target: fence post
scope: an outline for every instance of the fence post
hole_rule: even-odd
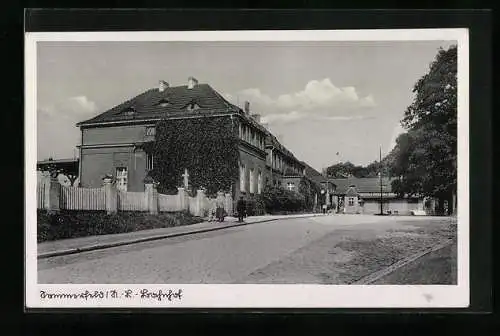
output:
[[[203,217],[204,213],[204,209],[205,191],[202,189],[198,190],[197,189],[196,201],[197,207],[195,216],[202,217]]]
[[[44,207],[47,211],[51,212],[55,212],[60,210],[60,198],[61,186],[57,178],[53,176],[46,176],[46,180],[44,184]]]
[[[177,196],[178,196],[178,206],[179,210],[183,211],[188,209],[188,204],[186,199],[186,195],[185,188],[181,187],[179,187]]]
[[[228,216],[232,216],[233,214],[233,203],[232,194],[230,193],[226,193],[225,196],[225,211],[226,211]]]
[[[157,187],[156,183],[152,182],[147,182],[149,183],[145,183],[145,194],[147,199],[148,209],[149,213],[154,215],[158,214],[158,196]]]
[[[116,213],[118,209],[118,198],[117,191],[113,183],[112,182],[112,177],[106,176],[103,180],[104,187],[105,193],[105,198],[106,210],[108,214]]]

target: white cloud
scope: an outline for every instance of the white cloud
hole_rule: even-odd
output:
[[[258,104],[267,105],[272,105],[274,102],[272,98],[267,95],[263,94],[258,88],[251,88],[240,91],[238,96],[241,96],[247,100],[254,102]]]
[[[77,96],[69,99],[69,103],[70,102],[75,104],[70,104],[70,106],[74,107],[76,111],[81,111],[85,113],[94,113],[97,109],[96,104],[92,101],[91,101],[85,96]]]
[[[270,124],[278,122],[286,123],[296,121],[305,117],[306,117],[306,115],[298,112],[297,111],[293,111],[289,113],[277,114],[278,113],[270,114],[266,115],[261,118],[262,123],[268,123]]]
[[[360,117],[352,117],[353,111],[367,110],[377,105],[372,94],[362,97],[360,96],[355,87],[336,87],[328,77],[322,80],[311,80],[305,86],[303,90],[297,92],[282,94],[274,98],[257,88],[253,88],[242,90],[234,95],[226,94],[226,98],[230,99],[233,103],[240,103],[240,105],[245,101],[251,102],[251,109],[261,114],[268,123],[295,121],[306,117],[319,118],[337,117],[329,120],[349,120],[358,118]],[[237,101],[234,101],[235,95]]]
[[[74,157],[75,153],[75,146],[79,144],[81,135],[79,130],[75,124],[95,116],[98,111],[96,104],[85,96],[77,96],[62,100],[52,105],[44,107],[39,107],[37,111],[37,152],[38,159],[45,159],[49,157],[58,158]]]
[[[51,105],[44,107],[40,107],[38,110],[47,116],[56,118],[61,119],[60,118],[77,120],[78,121],[83,121],[83,119],[92,117],[97,112],[97,108],[96,104],[85,96],[75,96],[63,100]],[[78,119],[83,118],[82,120]]]

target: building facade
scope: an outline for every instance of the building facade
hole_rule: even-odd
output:
[[[249,196],[261,193],[266,184],[281,185],[286,171],[290,171],[296,174],[303,174],[304,164],[289,151],[261,124],[259,115],[251,113],[250,105],[247,101],[243,109],[228,102],[208,84],[198,84],[197,80],[190,76],[187,85],[171,87],[164,81],[160,81],[158,87],[149,90],[93,118],[77,124],[81,131],[81,138],[79,166],[80,187],[101,187],[103,176],[110,175],[114,177],[118,188],[125,191],[144,191],[144,179],[154,167],[155,163],[154,155],[148,150],[147,144],[155,140],[157,123],[164,119],[217,118],[226,118],[235,126],[235,139],[238,143],[239,155],[239,180],[234,181],[232,191],[235,200],[240,196]]]

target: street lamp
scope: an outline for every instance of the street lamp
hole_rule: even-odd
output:
[[[379,174],[380,190],[380,215],[383,215],[383,198],[382,181],[382,161],[381,146],[380,148],[380,162],[379,160],[380,168]]]

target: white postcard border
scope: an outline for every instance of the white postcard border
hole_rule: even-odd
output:
[[[469,303],[469,103],[469,50],[467,29],[402,29],[392,30],[243,31],[135,32],[83,32],[25,33],[25,207],[25,224],[26,232],[25,243],[26,307],[30,308],[137,307],[147,308],[156,307],[189,308],[428,308],[467,307]],[[458,45],[458,201],[458,246],[457,285],[382,286],[292,285],[218,285],[211,284],[127,285],[118,284],[106,285],[72,285],[68,284],[48,285],[37,283],[36,195],[36,153],[37,149],[36,104],[36,43],[43,41],[239,41],[407,41],[456,40]],[[153,292],[182,290],[182,299],[162,300],[141,298],[140,292],[143,288]],[[138,295],[131,298],[111,298],[113,291],[130,290]],[[79,298],[47,299],[47,293],[81,294]],[[100,299],[90,298],[96,291],[109,297]]]

